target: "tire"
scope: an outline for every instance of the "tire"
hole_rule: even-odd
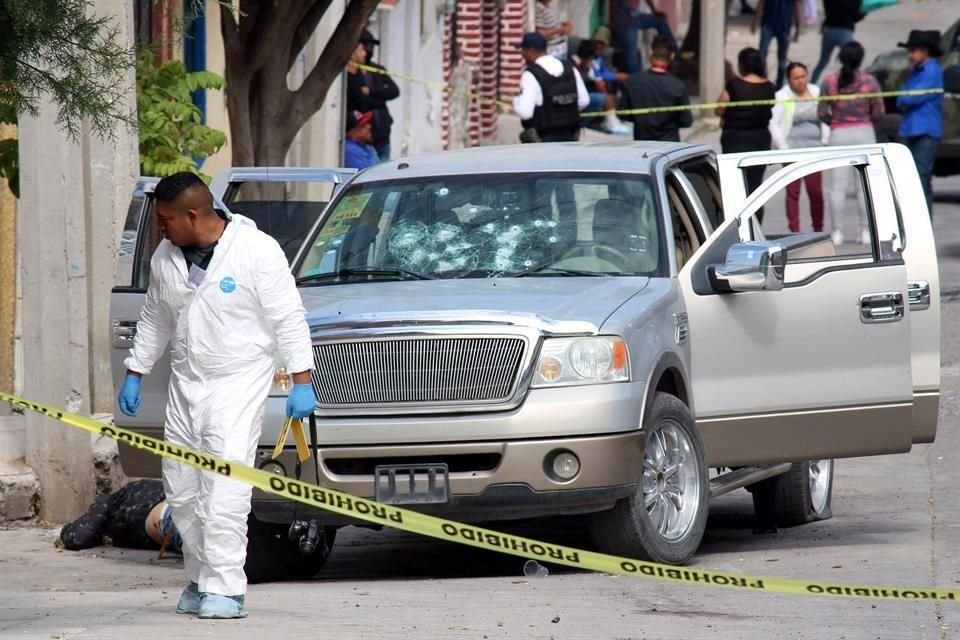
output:
[[[308,555],[301,554],[297,544],[287,538],[288,525],[262,522],[251,515],[248,519],[248,537],[246,561],[244,569],[250,584],[279,581],[310,579],[322,569],[328,558],[336,537],[336,529],[326,527],[315,552]]]
[[[677,397],[657,391],[650,410],[644,418],[645,443],[643,475],[635,494],[619,501],[613,509],[591,515],[587,521],[593,543],[603,552],[668,564],[686,564],[697,550],[704,534],[708,513],[709,484],[704,445],[689,409]],[[663,471],[672,469],[674,473],[667,475]]]
[[[787,473],[756,483],[752,488],[754,506],[759,524],[768,526],[789,527],[830,518],[833,514],[831,509],[834,460],[820,460],[795,463]]]

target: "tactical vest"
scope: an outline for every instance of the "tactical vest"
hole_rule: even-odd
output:
[[[538,64],[532,64],[527,67],[539,84],[543,95],[543,104],[535,108],[532,118],[521,122],[524,128],[533,128],[540,132],[562,129],[576,128],[580,126],[580,118],[577,86],[573,68],[568,62],[562,61],[563,71],[559,77],[553,76]]]

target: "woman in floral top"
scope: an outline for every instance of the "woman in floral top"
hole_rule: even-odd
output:
[[[843,100],[828,100],[819,102],[818,113],[819,119],[830,127],[829,145],[834,146],[876,143],[873,123],[884,115],[883,100],[878,97]],[[842,67],[839,72],[828,75],[821,84],[821,94],[827,96],[850,94],[875,93],[882,91],[874,76],[859,70],[865,54],[863,47],[857,41],[850,41],[842,46],[839,57]],[[835,244],[839,245],[844,242],[843,228],[844,208],[847,191],[851,179],[857,180],[857,168],[832,170],[829,203],[833,230],[832,237]],[[858,239],[861,244],[870,244],[871,236],[867,222],[863,188],[857,186],[856,191],[859,205],[858,226]]]

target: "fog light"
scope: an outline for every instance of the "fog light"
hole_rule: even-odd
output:
[[[539,375],[547,382],[553,382],[560,378],[563,370],[562,362],[554,357],[548,357],[542,359],[539,364]]]
[[[580,470],[580,462],[576,455],[568,451],[562,451],[553,456],[551,467],[554,475],[561,480],[569,480],[577,476]]]
[[[283,476],[286,476],[286,471],[284,466],[279,462],[274,460],[270,460],[262,464],[259,468],[263,471]]]

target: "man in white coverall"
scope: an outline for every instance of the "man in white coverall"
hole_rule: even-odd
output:
[[[120,410],[134,416],[139,405],[140,376],[147,374],[171,342],[171,374],[164,429],[166,441],[252,466],[275,366],[274,354],[278,349],[293,375],[294,387],[287,401],[287,414],[303,419],[314,411],[316,400],[310,378],[312,347],[304,309],[282,249],[272,237],[259,231],[251,220],[238,215],[223,219],[214,209],[210,190],[196,175],[184,171],[160,180],[154,192],[158,225],[164,237],[152,259],[149,285],[130,356],[126,359],[127,375],[118,399]],[[247,517],[250,509],[251,487],[230,478],[167,459],[163,460],[164,491],[181,537],[185,568],[189,582],[178,601],[177,612],[199,614],[199,618],[242,618],[248,614],[244,606]]]

